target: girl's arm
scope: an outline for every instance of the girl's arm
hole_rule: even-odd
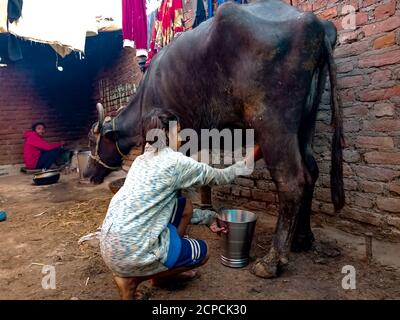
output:
[[[49,143],[43,139],[37,136],[33,136],[26,142],[33,146],[41,150],[48,151],[49,151],[62,146],[62,144],[60,143]]]
[[[251,173],[250,165],[252,160],[256,161],[262,157],[259,145],[256,145],[252,152],[244,161],[240,161],[226,168],[222,169],[213,168],[207,164],[199,162],[191,158],[179,153],[177,155],[177,162],[175,168],[175,174],[176,178],[175,183],[175,189],[184,189],[198,185],[216,185],[227,184],[233,181],[236,176],[241,175],[247,175]]]

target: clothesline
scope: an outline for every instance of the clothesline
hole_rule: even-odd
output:
[[[131,47],[136,49],[136,55],[147,58],[147,65],[158,51],[169,43],[179,33],[191,28],[197,27],[200,23],[213,16],[215,9],[227,0],[190,0],[193,6],[193,22],[191,26],[185,25],[183,1],[187,4],[188,0],[98,0],[94,2],[87,0],[0,0],[0,32],[7,32],[16,37],[10,40],[14,47],[18,49],[18,38],[48,44],[63,58],[73,51],[84,54],[85,50],[86,36],[96,36],[99,32],[122,30],[124,47]],[[15,60],[21,59],[22,55],[16,49]],[[13,6],[12,20],[8,9]],[[242,3],[247,0],[235,0],[235,2]]]

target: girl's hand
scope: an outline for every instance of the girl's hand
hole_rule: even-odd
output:
[[[219,233],[221,232],[226,234],[229,231],[224,227],[219,227],[216,221],[214,222],[209,226],[210,230],[214,233]]]
[[[252,159],[254,163],[255,162],[263,157],[261,148],[259,144],[256,144],[253,149],[252,153],[245,158],[245,162],[246,164]]]
[[[254,157],[254,161],[256,161],[262,158],[263,157],[261,148],[259,144],[256,144],[254,147],[253,151]]]

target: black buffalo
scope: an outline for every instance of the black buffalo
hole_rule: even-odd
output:
[[[334,129],[332,144],[331,187],[332,201],[337,212],[344,206],[342,167],[342,120],[339,99],[336,88],[336,70],[332,54],[337,34],[333,24],[319,20],[313,13],[301,12],[279,0],[265,0],[246,5],[240,5],[230,2],[223,4],[218,10],[215,17],[206,21],[195,29],[181,34],[155,56],[143,78],[137,93],[126,108],[111,121],[104,122],[102,107],[99,106],[100,118],[91,131],[90,139],[98,145],[92,149],[93,155],[85,174],[99,184],[110,171],[121,165],[121,155],[140,143],[141,117],[152,108],[166,108],[180,118],[182,128],[192,128],[198,131],[202,128],[251,128],[255,130],[256,140],[261,146],[264,159],[279,193],[279,216],[270,251],[267,255],[254,264],[253,270],[256,275],[266,278],[276,276],[279,268],[288,262],[287,256],[290,250],[308,250],[314,239],[310,224],[310,212],[314,188],[318,175],[318,167],[312,153],[312,145],[318,108],[328,74],[330,79],[331,93],[332,125]]]

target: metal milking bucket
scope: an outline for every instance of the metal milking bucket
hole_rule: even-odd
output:
[[[249,262],[249,255],[257,218],[255,213],[248,211],[236,209],[222,209],[217,217],[217,221],[220,227],[224,227],[227,229],[227,233],[222,233],[223,248],[223,252],[221,255],[221,261],[223,265],[236,268],[245,267]]]

